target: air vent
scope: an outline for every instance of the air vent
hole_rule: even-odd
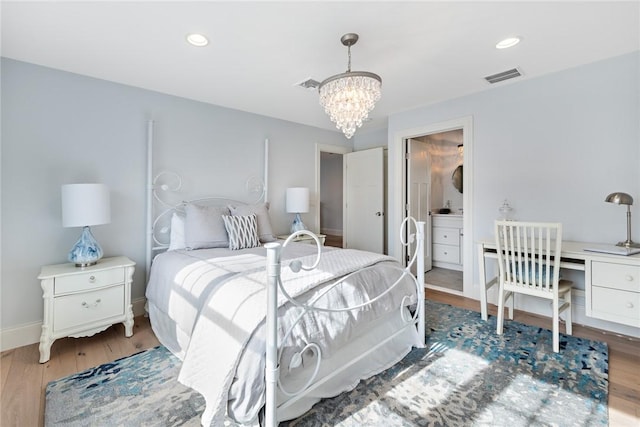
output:
[[[307,79],[295,84],[295,86],[299,86],[306,89],[313,90],[317,89],[321,83],[311,78],[309,78]]]
[[[515,68],[499,73],[485,77],[485,80],[492,84],[500,82],[506,80],[521,76],[521,72],[516,68]]]

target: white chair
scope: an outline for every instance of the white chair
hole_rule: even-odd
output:
[[[560,256],[562,240],[562,225],[558,223],[551,223],[508,221],[495,221],[496,246],[499,268],[499,290],[498,301],[497,334],[503,334],[504,307],[509,302],[509,318],[513,319],[514,294],[518,293],[552,300],[553,318],[553,351],[557,353],[559,349],[559,314],[565,310],[566,334],[572,335],[571,306],[571,293],[572,281],[560,280]]]

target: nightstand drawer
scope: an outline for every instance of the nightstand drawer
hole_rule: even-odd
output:
[[[640,293],[626,291],[601,287],[597,286],[592,286],[592,305],[591,310],[594,317],[634,326],[640,327]]]
[[[591,276],[593,286],[597,286],[616,289],[633,292],[640,292],[640,267],[626,264],[608,263],[593,261]]]
[[[55,277],[54,295],[58,295],[66,293],[83,292],[92,289],[101,288],[110,285],[124,282],[124,268],[115,268],[113,269],[82,273],[65,276]]]
[[[438,244],[445,244],[450,245],[459,246],[460,235],[459,229],[453,228],[435,227],[433,230],[433,243]]]
[[[88,325],[101,320],[124,315],[125,306],[124,304],[125,288],[124,284],[120,286],[115,286],[105,289],[60,297],[55,299],[54,304],[54,308],[53,327],[56,332],[81,325]]]
[[[433,244],[433,260],[456,264],[460,263],[460,250],[458,246],[447,245],[437,244]]]

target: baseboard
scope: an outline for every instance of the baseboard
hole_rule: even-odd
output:
[[[341,229],[321,228],[321,234],[329,235],[334,236],[342,236],[343,234],[343,230]]]
[[[0,351],[4,351],[36,343],[39,343],[42,329],[42,321],[32,323],[10,328],[2,329],[0,332]],[[137,316],[145,314],[145,308],[146,298],[140,298],[132,301],[132,305],[134,316]]]

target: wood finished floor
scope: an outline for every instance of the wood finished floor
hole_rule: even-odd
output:
[[[130,338],[124,338],[124,327],[120,324],[92,337],[76,339],[66,338],[58,340],[52,345],[51,360],[43,364],[38,363],[39,357],[38,343],[2,352],[0,360],[0,426],[42,426],[44,422],[44,391],[48,382],[158,345],[147,318],[137,316],[135,320],[134,335]],[[640,427],[640,340],[604,332],[596,329],[574,325],[574,335],[594,340],[605,341],[609,344],[609,419],[611,427]],[[433,290],[427,290],[427,298],[479,312],[479,305],[477,301]],[[551,323],[548,319],[516,311],[515,320],[532,325],[549,328]],[[489,313],[495,315],[496,309],[493,305]]]

